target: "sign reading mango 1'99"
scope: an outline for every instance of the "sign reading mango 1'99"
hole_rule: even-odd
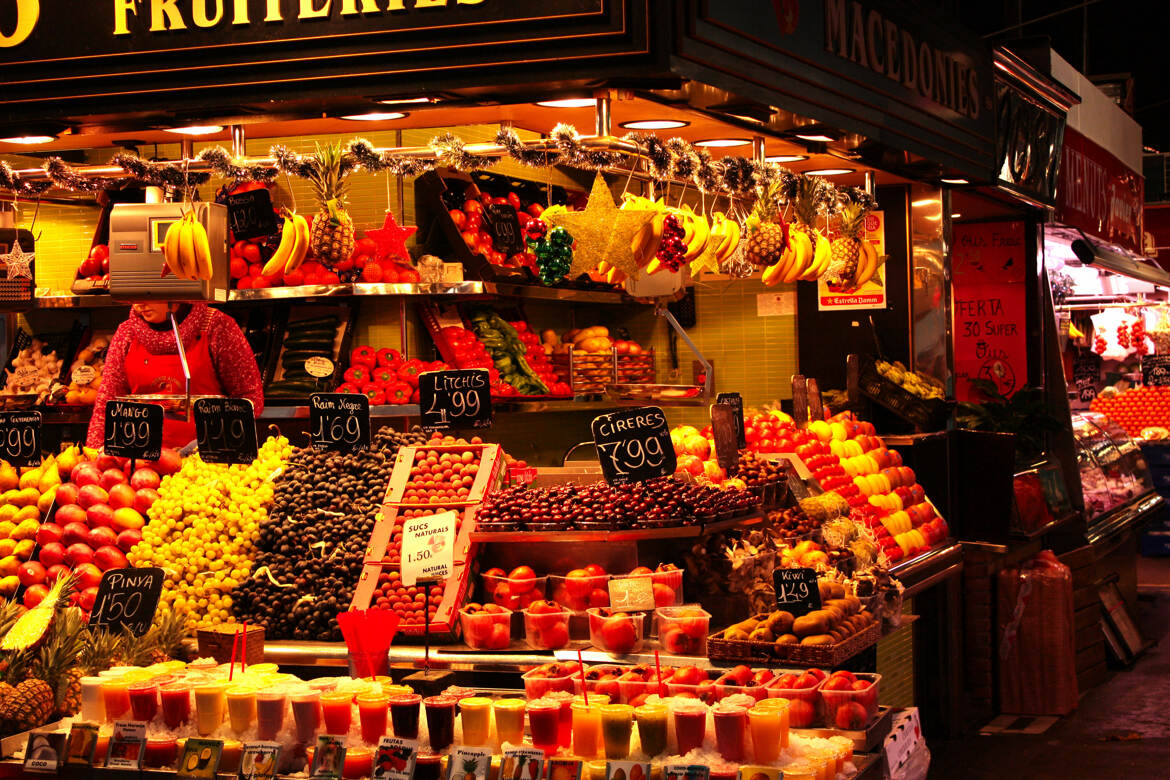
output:
[[[618,485],[639,482],[673,474],[678,465],[663,410],[657,407],[638,407],[599,416],[592,421],[591,428],[604,477],[609,484]]]

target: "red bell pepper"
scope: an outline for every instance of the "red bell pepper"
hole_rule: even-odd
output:
[[[371,384],[365,390],[365,394],[369,400],[370,405],[380,405],[385,404],[385,394],[382,388],[377,385]]]
[[[396,368],[402,364],[403,360],[401,353],[397,350],[388,348],[378,349],[376,356],[376,366],[392,367]]]
[[[385,386],[398,382],[397,372],[394,368],[384,365],[380,365],[372,370],[371,374],[372,380]]]
[[[371,378],[369,367],[362,365],[352,365],[343,374],[344,382],[362,385],[369,383]]]
[[[359,346],[351,352],[350,361],[350,366],[365,366],[372,369],[376,364],[376,353],[371,346]]]
[[[390,404],[405,404],[409,403],[413,389],[408,383],[395,381],[391,383],[386,387],[385,394],[386,402]]]
[[[413,388],[417,388],[419,382],[418,375],[426,370],[425,364],[420,360],[416,358],[407,361],[397,369],[397,375],[400,380],[408,384]]]
[[[338,387],[336,392],[341,393],[348,393],[357,394],[363,392],[360,386],[354,383],[349,382],[345,382]]]

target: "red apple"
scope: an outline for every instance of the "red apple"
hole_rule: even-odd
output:
[[[50,567],[61,564],[65,561],[66,553],[66,546],[59,541],[55,541],[42,544],[38,557],[41,562],[46,566]]]
[[[127,553],[131,551],[135,545],[142,541],[142,536],[141,531],[137,529],[127,529],[118,534],[116,541],[118,547],[122,550]]]
[[[96,589],[101,580],[102,572],[92,561],[73,566],[74,572],[78,579],[78,586],[84,590],[94,588],[96,593]]]
[[[120,549],[112,545],[107,545],[95,550],[93,558],[94,562],[103,572],[111,569],[124,568],[130,566],[126,556]]]
[[[55,502],[58,507],[77,504],[79,497],[79,486],[70,482],[59,484],[55,497]]]
[[[98,484],[87,484],[81,488],[79,495],[79,503],[82,508],[88,509],[97,504],[107,504],[108,500],[108,492]]]
[[[84,522],[71,522],[63,527],[62,541],[67,547],[78,543],[84,543],[88,538],[90,527]]]
[[[132,507],[134,503],[136,495],[135,489],[129,484],[123,483],[113,485],[109,489],[109,504],[112,509],[119,509],[125,507]]]
[[[94,552],[88,543],[78,542],[68,546],[66,553],[66,560],[69,565],[76,570],[83,565],[92,563]]]
[[[107,490],[107,491],[115,485],[121,484],[126,482],[126,475],[119,469],[113,468],[102,471],[100,485]]]
[[[137,511],[144,516],[148,514],[150,509],[160,496],[156,490],[149,488],[143,488],[136,491],[133,507]]]
[[[123,460],[111,455],[100,455],[95,464],[100,473],[110,469],[118,469],[122,468]]]
[[[87,542],[92,548],[96,550],[101,547],[109,545],[115,545],[117,541],[117,533],[111,527],[105,526],[98,526],[91,529]]]
[[[116,511],[106,504],[96,504],[87,509],[87,520],[90,527],[108,526],[112,526],[115,520]]]
[[[41,525],[36,535],[36,542],[43,547],[47,544],[61,541],[63,534],[63,528],[56,523],[45,522]]]
[[[114,511],[111,526],[118,531],[133,530],[140,530],[145,524],[145,519],[138,511],[132,508],[121,508]]]
[[[134,490],[149,489],[157,490],[161,483],[161,479],[158,472],[148,467],[143,467],[137,469],[130,478],[130,485]]]
[[[87,462],[76,465],[70,475],[70,481],[79,487],[83,487],[89,485],[99,485],[101,478],[101,471],[92,463]]]

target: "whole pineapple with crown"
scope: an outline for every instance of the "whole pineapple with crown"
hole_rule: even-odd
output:
[[[779,181],[774,181],[758,199],[746,221],[748,236],[746,248],[746,257],[754,265],[762,269],[778,263],[787,245],[787,234],[784,226],[778,223],[780,201],[779,197],[781,185]]]
[[[152,629],[154,646],[150,650],[151,662],[156,663],[171,660],[184,660],[186,654],[183,648],[183,643],[187,635],[186,616],[173,609],[165,612],[160,612],[155,625]]]
[[[65,611],[76,582],[75,576],[71,575],[57,580],[39,605],[18,616],[0,639],[0,648],[5,654],[4,678],[9,688],[0,689],[0,729],[5,732],[29,730],[48,722],[58,706],[58,692],[64,683],[67,670],[75,663],[80,646],[81,624],[80,613],[73,609]]]
[[[83,674],[77,662],[85,643],[85,628],[80,610],[71,606],[59,617],[51,637],[39,650],[34,668],[34,676],[47,682],[55,695],[54,716],[58,718],[78,713],[81,703],[81,678]]]
[[[355,242],[355,230],[353,221],[346,209],[347,178],[352,166],[348,164],[340,143],[317,146],[315,156],[309,160],[309,180],[319,207],[313,219],[310,234],[310,247],[316,258],[329,265],[334,265],[351,256]]]
[[[84,674],[93,676],[116,665],[121,665],[123,656],[121,635],[99,627],[87,630],[83,647],[79,655],[79,664]]]
[[[831,259],[826,278],[829,283],[843,286],[851,284],[857,272],[861,248],[861,234],[866,213],[864,207],[858,203],[851,202],[842,206],[839,233],[831,241]]]

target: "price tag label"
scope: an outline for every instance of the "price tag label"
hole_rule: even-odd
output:
[[[71,377],[72,382],[80,386],[87,386],[91,384],[96,377],[96,371],[92,366],[86,365],[77,366],[72,372]]]
[[[601,415],[592,421],[591,428],[604,478],[612,485],[640,482],[674,473],[677,463],[665,416],[659,407],[639,407]]]
[[[1146,355],[1141,357],[1141,367],[1143,384],[1147,386],[1170,386],[1170,355]]]
[[[233,239],[237,241],[269,236],[277,232],[277,218],[274,211],[270,192],[265,187],[229,195],[227,205],[228,219]]]
[[[42,414],[38,411],[14,411],[12,412],[0,412],[0,458],[14,467],[37,466],[42,463],[41,444]]]
[[[162,406],[155,404],[112,400],[106,403],[104,422],[104,450],[107,455],[143,460],[157,460],[161,455],[164,413]]]
[[[143,636],[152,625],[166,575],[163,569],[154,567],[111,569],[103,573],[88,624],[91,627],[104,627],[119,633],[123,628],[131,630],[136,636]]]
[[[811,611],[821,609],[821,603],[817,571],[810,568],[782,568],[773,570],[773,578],[778,609],[790,612],[797,618]]]
[[[743,401],[741,393],[718,393],[716,403],[730,407],[734,412],[734,416],[733,420],[736,439],[738,449],[744,449],[747,445],[745,434],[743,406]]]
[[[47,774],[56,775],[66,754],[66,746],[67,734],[63,732],[32,732],[28,734],[23,764],[23,768],[25,772],[37,774]]]
[[[323,378],[331,376],[335,370],[335,366],[332,360],[321,356],[314,356],[307,359],[304,365],[306,372],[312,376],[319,378]]]
[[[371,439],[370,428],[369,398],[359,394],[315,393],[310,395],[310,424],[311,446],[318,451],[358,452],[369,449]]]
[[[636,576],[610,579],[608,583],[610,598],[610,609],[617,611],[646,611],[655,609],[655,601],[653,591],[653,581],[651,576]]]
[[[373,780],[409,780],[413,779],[418,749],[419,741],[398,737],[382,737],[379,741],[377,753],[375,757],[372,776]]]
[[[491,204],[484,207],[483,212],[484,220],[488,233],[492,236],[494,248],[507,256],[524,251],[525,247],[516,210],[511,204]]]
[[[489,371],[483,369],[463,369],[422,373],[419,377],[419,394],[421,414],[420,424],[424,431],[439,431],[457,428],[473,428],[490,427],[492,423],[492,412]]]
[[[439,580],[448,577],[453,567],[456,536],[455,530],[457,513],[452,510],[442,513],[409,519],[404,522],[401,552],[401,573],[403,584],[409,587],[421,581]]]
[[[258,447],[253,403],[249,399],[237,398],[201,398],[194,401],[194,418],[198,451],[205,462],[229,464],[251,464],[258,456]]]
[[[17,386],[22,386],[34,383],[36,379],[40,374],[40,369],[34,366],[28,365],[16,369],[13,373],[13,384]]]
[[[739,449],[735,429],[735,412],[732,407],[718,403],[711,406],[710,411],[717,463],[729,476],[733,474],[739,459]]]

